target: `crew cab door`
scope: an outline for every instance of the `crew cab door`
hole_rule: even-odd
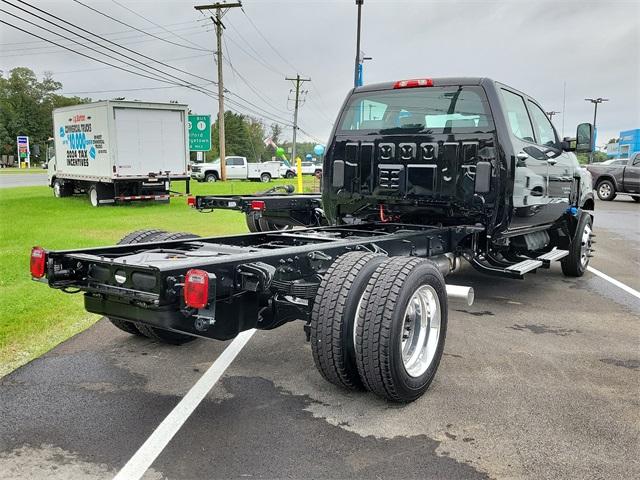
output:
[[[640,153],[636,153],[629,162],[624,171],[623,184],[624,191],[630,193],[640,193]]]
[[[247,171],[246,160],[241,157],[226,157],[226,174],[228,179],[247,179]]]
[[[530,99],[505,87],[500,87],[507,123],[511,130],[511,138],[515,155],[513,203],[513,212],[511,228],[524,228],[551,223],[558,219],[568,208],[575,166],[575,160],[565,152],[555,148],[558,144],[557,136],[553,127],[540,107]]]

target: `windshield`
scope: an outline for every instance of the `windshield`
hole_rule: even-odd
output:
[[[486,131],[494,129],[487,100],[483,88],[471,86],[451,86],[449,87],[432,87],[386,90],[357,93],[353,95],[343,113],[339,126],[340,132],[361,131],[368,133],[402,133],[406,131],[416,132],[421,131],[465,132]]]

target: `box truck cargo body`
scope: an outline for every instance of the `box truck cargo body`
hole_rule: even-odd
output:
[[[171,193],[170,183],[175,180],[186,180],[188,194],[189,168],[189,149],[187,123],[188,109],[187,105],[123,101],[104,101],[56,109],[53,114],[55,157],[48,165],[49,183],[57,197],[87,192],[93,206],[108,203],[135,200],[168,200]]]

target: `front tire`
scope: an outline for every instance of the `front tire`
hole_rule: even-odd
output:
[[[210,173],[205,176],[205,181],[208,183],[214,183],[218,181],[218,175],[214,173]]]
[[[71,196],[73,192],[73,185],[70,183],[66,183],[59,179],[55,179],[52,186],[54,195],[57,198],[61,198]]]
[[[315,365],[323,377],[332,384],[349,389],[364,389],[359,375],[355,357],[354,332],[355,321],[363,294],[373,272],[386,257],[372,253],[358,252],[350,252],[339,257],[330,267],[323,277],[313,305],[310,327],[310,341]]]
[[[596,190],[598,196],[600,200],[607,201],[611,201],[616,198],[615,187],[613,183],[609,180],[603,180],[599,182]]]
[[[444,348],[448,318],[446,288],[443,276],[435,264],[429,260],[410,257],[395,257],[382,262],[374,272],[364,293],[356,327],[356,357],[359,374],[366,388],[379,396],[395,402],[412,402],[425,393],[435,376]]]
[[[569,248],[569,254],[561,260],[561,267],[564,275],[571,277],[581,277],[585,273],[591,256],[592,240],[592,219],[591,215],[582,211],[576,229]]]

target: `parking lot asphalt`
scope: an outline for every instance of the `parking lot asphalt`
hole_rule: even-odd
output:
[[[325,382],[315,368],[300,322],[268,332],[257,332],[145,474],[149,479],[254,478],[427,478],[449,479],[498,478],[640,478],[640,300],[590,272],[578,279],[563,277],[558,264],[520,281],[485,277],[467,267],[447,278],[449,283],[474,286],[477,302],[471,307],[451,302],[445,354],[433,385],[421,399],[409,405],[393,405],[366,393],[346,392]],[[229,344],[201,340],[179,347],[167,346],[120,332],[104,320],[0,380],[0,479],[45,478],[49,479],[109,478],[116,474]],[[617,201],[596,203],[597,251],[591,265],[597,270],[640,290],[640,205],[620,196]]]
[[[0,188],[22,187],[29,186],[47,186],[47,173],[13,174],[11,174],[0,174]]]

